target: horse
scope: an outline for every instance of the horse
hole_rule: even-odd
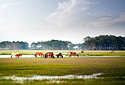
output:
[[[23,55],[21,54],[15,54],[16,58],[18,57],[18,58]]]
[[[37,55],[41,56],[42,59],[42,55],[44,58],[44,54],[41,52],[37,52],[33,55],[37,58]]]
[[[62,53],[58,53],[60,54],[56,54],[56,55],[58,59],[60,55],[63,59],[63,57]]]
[[[53,54],[53,52],[47,52],[49,53],[45,53],[45,58],[49,57],[50,58],[55,58]]]
[[[84,53],[84,51],[81,51],[81,53]]]
[[[69,57],[73,55],[75,58],[75,56],[79,57],[79,55],[75,52],[70,52],[70,53]]]
[[[14,53],[11,53],[11,59],[13,55],[14,57],[15,55],[20,53],[16,52],[18,53],[16,53],[12,52]]]
[[[115,53],[115,51],[111,51],[111,53]]]

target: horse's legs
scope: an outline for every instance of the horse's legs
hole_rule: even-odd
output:
[[[11,57],[12,59],[12,54]]]
[[[71,57],[71,55],[68,56]]]

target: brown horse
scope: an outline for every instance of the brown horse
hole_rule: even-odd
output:
[[[84,51],[81,51],[81,53],[84,53]]]
[[[44,54],[41,52],[37,52],[33,55],[37,58],[37,55],[41,56],[42,59],[42,55],[44,58]]]
[[[49,53],[45,53],[45,58],[49,57],[50,58],[55,58],[53,54],[53,52],[47,52]]]
[[[111,53],[115,53],[115,51],[111,51]]]
[[[75,58],[75,56],[79,57],[79,55],[75,52],[70,52],[69,57],[73,55]]]
[[[56,55],[58,59],[60,55],[63,59],[63,57],[62,53],[58,53],[60,54],[56,54]]]
[[[18,58],[23,55],[21,54],[15,54],[16,58],[18,57]]]

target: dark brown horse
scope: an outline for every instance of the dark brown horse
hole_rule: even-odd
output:
[[[56,54],[56,55],[58,59],[60,55],[63,59],[63,57],[62,53],[58,53],[60,54]]]
[[[45,58],[49,57],[50,58],[55,58],[53,54],[53,52],[47,52],[49,53],[45,53]]]
[[[70,52],[69,56],[70,58],[73,54],[74,58],[75,56],[79,57],[79,55],[75,52]]]
[[[84,53],[84,51],[81,51],[81,53]]]
[[[44,58],[44,54],[41,52],[37,52],[33,55],[37,58],[37,55],[41,56],[42,59],[42,55]]]

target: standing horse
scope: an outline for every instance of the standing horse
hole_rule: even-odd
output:
[[[58,53],[60,54],[56,54],[56,55],[58,59],[60,55],[63,59],[63,57],[62,53]]]
[[[49,57],[50,58],[55,58],[53,54],[53,52],[47,52],[49,53],[45,53],[45,58]]]
[[[41,56],[42,59],[42,55],[44,58],[44,54],[41,52],[37,52],[33,55],[37,58],[37,55]]]
[[[70,57],[73,55],[75,58],[75,56],[79,57],[79,55],[75,52],[70,52],[69,58]]]

